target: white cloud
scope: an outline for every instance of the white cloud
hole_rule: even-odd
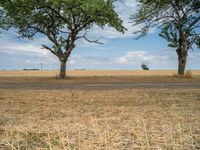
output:
[[[31,60],[27,60],[24,62],[28,63],[31,63]]]
[[[176,69],[177,65],[177,57],[175,51],[169,50],[159,50],[160,53],[151,53],[143,50],[131,51],[125,51],[124,55],[118,58],[112,58],[112,53],[107,56],[97,56],[97,54],[92,54],[95,56],[90,56],[90,54],[87,55],[89,56],[73,55],[69,58],[68,65],[73,68],[105,69],[112,68],[119,69],[139,69],[141,64],[145,63],[152,69]],[[2,55],[1,59],[6,62],[7,57],[10,61],[9,57],[13,54],[13,57],[17,58],[12,58],[17,64],[15,65],[24,64],[38,64],[42,63],[46,65],[50,64],[55,64],[59,66],[59,62],[58,58],[51,53],[45,49],[41,49],[41,45],[44,44],[50,45],[50,41],[44,36],[37,36],[33,41],[16,39],[16,33],[12,31],[2,34],[0,42],[0,53],[7,53],[6,59]],[[103,30],[95,25],[88,33],[88,38],[92,40],[98,40],[104,43],[104,46],[97,44],[93,43],[89,43],[83,39],[76,41],[76,48],[85,47],[90,47],[101,50],[117,49],[117,47],[110,46],[110,39],[121,38],[130,38],[134,37],[133,32],[137,30],[140,27],[133,27],[130,21],[129,17],[136,11],[137,7],[136,0],[120,0],[115,3],[115,8],[123,22],[124,26],[128,29],[124,34],[119,33],[114,29],[106,26]],[[198,52],[193,53],[189,53],[187,66],[190,68],[199,68],[200,60],[200,53]],[[150,30],[150,33],[155,33],[156,29],[155,28]]]
[[[152,68],[156,69],[160,68],[169,67],[175,66],[176,62],[175,63],[176,59],[174,56],[176,56],[175,52],[172,52],[172,51],[169,53],[164,52],[159,54],[151,54],[145,51],[140,50],[136,51],[129,51],[127,52],[122,56],[116,59],[116,64],[125,65],[131,65],[137,67],[135,68],[140,68],[140,66],[143,62]]]
[[[102,68],[107,69],[105,66],[111,65],[114,64],[114,60],[113,60],[108,57],[94,56],[90,55],[84,56],[77,55],[73,55],[68,59],[70,60],[66,63],[68,64],[67,67],[71,69],[101,69],[99,68],[104,69]]]
[[[34,45],[30,44],[26,44],[14,43],[10,44],[6,43],[1,47],[1,50],[12,52],[14,51],[23,52],[31,52],[43,54],[47,54],[47,52],[43,50],[41,50],[41,46]]]
[[[16,66],[19,65],[19,66],[28,65],[28,64],[31,65],[38,64],[42,63],[47,65],[48,64],[55,64],[59,61],[58,60],[52,53],[45,49],[42,49],[42,46],[41,46],[44,42],[48,44],[48,42],[46,38],[44,37],[39,37],[32,41],[20,39],[17,39],[15,33],[12,31],[10,31],[6,33],[3,33],[0,42],[0,53],[2,53],[6,54],[8,60],[13,60],[14,61]],[[10,63],[5,60],[4,61],[9,65]]]
[[[72,59],[67,62],[69,65],[73,65],[76,64],[76,61]]]
[[[15,33],[13,31],[9,31],[11,32],[4,33],[1,38],[0,43],[0,51],[9,52],[7,53],[20,52],[29,52],[38,53],[44,55],[48,55],[48,51],[43,49],[40,48],[42,48],[41,44],[42,44],[44,38],[39,38],[35,41],[31,41],[27,40],[17,39]]]
[[[155,54],[151,54],[150,52],[140,50],[136,51],[129,51],[124,54],[124,55],[116,59],[115,63],[121,66],[121,67],[124,66],[129,67],[127,66],[132,66],[132,68],[137,69],[141,68],[141,64],[144,63],[150,67],[150,69],[177,69],[178,63],[177,57],[176,53],[174,49],[167,48],[167,49],[160,50],[160,52]],[[186,68],[191,69],[198,69],[199,67],[200,61],[199,56],[200,58],[200,52],[192,52],[190,51],[188,55],[187,64]]]
[[[151,56],[146,53],[148,52],[142,51],[128,51],[124,56],[120,57],[116,60],[116,63],[121,64],[131,64],[138,63],[138,61],[146,62],[147,61],[152,61],[154,57],[155,56]]]

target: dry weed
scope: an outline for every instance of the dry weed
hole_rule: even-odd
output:
[[[184,76],[186,78],[192,78],[192,71],[191,70],[187,70]]]
[[[27,150],[31,149],[36,150],[44,150],[48,149],[53,150],[75,150],[73,149],[88,150],[92,149],[107,150],[152,149],[200,149],[200,90],[189,90],[134,90],[92,91],[73,91],[65,90],[61,91],[15,90],[0,90],[0,114],[1,118],[0,125],[0,149]]]
[[[184,78],[189,79],[193,78],[193,75],[191,70],[187,70],[184,75],[185,76],[179,75],[177,73],[172,75],[174,76],[172,77],[179,78]]]

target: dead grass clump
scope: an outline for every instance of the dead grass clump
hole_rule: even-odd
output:
[[[192,78],[192,71],[191,70],[187,70],[184,76],[186,78]]]
[[[184,78],[188,79],[193,78],[192,75],[192,71],[191,70],[187,70],[183,76],[181,75],[176,74],[178,73],[174,74],[173,73],[173,77],[178,78]]]
[[[176,73],[175,72],[172,76],[176,78],[180,78],[181,76]]]

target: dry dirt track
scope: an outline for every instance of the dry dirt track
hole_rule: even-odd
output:
[[[80,81],[75,79],[62,82],[62,80],[50,80],[46,81],[41,79],[37,80],[23,79],[23,82],[19,81],[21,80],[14,81],[13,80],[4,78],[6,79],[0,80],[0,90],[8,89],[13,90],[64,90],[69,89],[76,90],[74,89],[81,90],[108,90],[139,89],[200,89],[200,84],[199,80],[189,80],[191,79],[185,80],[170,80],[170,79],[165,81],[164,79],[160,80],[160,81],[155,78],[151,81],[146,78],[143,80],[137,80],[137,79],[133,81],[132,80],[128,81],[128,79],[124,81],[121,79],[117,79],[110,82],[109,79],[103,80],[105,79],[98,79],[98,81],[86,80],[82,81],[81,79]],[[7,80],[9,82],[4,82]],[[102,80],[103,82],[100,81]]]

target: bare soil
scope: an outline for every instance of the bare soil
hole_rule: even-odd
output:
[[[54,77],[45,78],[33,77],[1,77],[0,80],[0,89],[10,89],[33,90],[62,90],[67,89],[90,90],[101,90],[105,89],[107,90],[122,89],[120,90],[127,89],[200,89],[200,78],[198,77],[186,79],[184,78],[179,78],[163,76],[161,77],[157,76],[151,77],[144,77],[138,76],[132,77],[128,77],[124,76],[126,77],[78,77],[68,78],[63,80],[54,78]]]

